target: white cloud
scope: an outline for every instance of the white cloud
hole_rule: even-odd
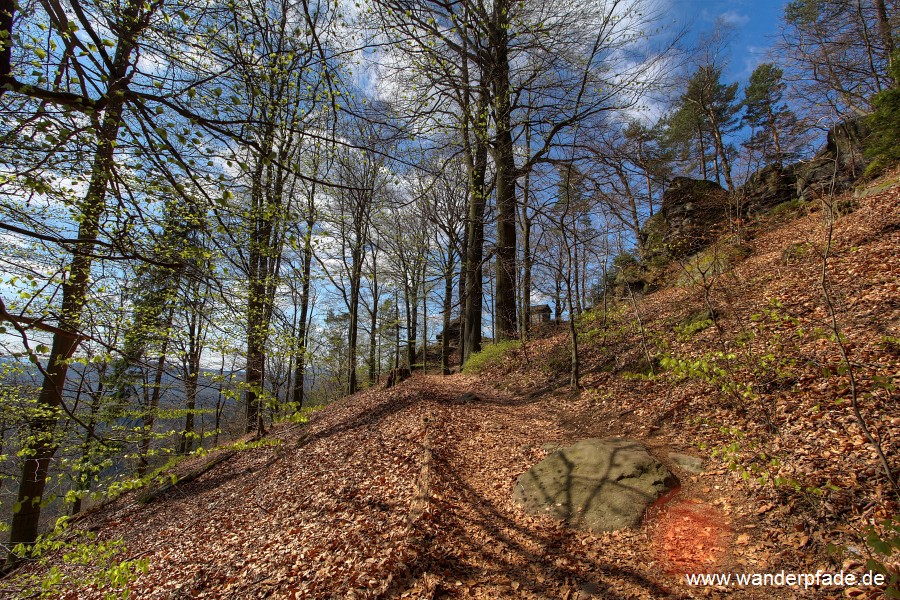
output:
[[[747,15],[734,10],[729,10],[717,16],[715,20],[727,25],[737,27],[741,27],[745,25],[750,21],[750,17]]]

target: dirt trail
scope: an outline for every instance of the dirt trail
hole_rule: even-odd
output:
[[[418,375],[391,390],[371,390],[337,402],[314,416],[310,424],[281,426],[272,432],[281,445],[241,452],[186,485],[180,485],[145,507],[128,495],[91,515],[86,524],[106,538],[121,538],[139,556],[149,558],[150,570],[132,584],[134,597],[145,598],[593,598],[673,598],[706,596],[709,590],[684,586],[681,571],[738,571],[729,550],[737,521],[714,474],[682,478],[682,491],[640,529],[598,534],[568,529],[548,518],[529,516],[510,501],[514,480],[554,448],[590,435],[628,435],[645,440],[657,457],[665,460],[667,444],[664,427],[649,437],[640,427],[611,422],[571,421],[571,410],[547,396],[529,398],[488,389],[475,378],[461,375],[446,378]],[[79,590],[77,597],[102,597],[102,590]],[[753,598],[764,595],[740,589],[729,596]]]
[[[683,572],[714,572],[733,569],[728,551],[733,538],[730,518],[712,504],[718,499],[680,472],[685,485],[638,530],[599,534],[568,530],[550,519],[530,517],[509,500],[516,477],[545,456],[554,443],[567,444],[580,437],[546,399],[528,400],[506,395],[479,386],[477,381],[461,377],[430,381],[453,396],[473,391],[478,398],[464,403],[440,403],[433,407],[429,425],[435,429],[432,452],[434,463],[430,480],[428,517],[419,524],[423,552],[417,565],[415,582],[405,591],[411,597],[458,598],[656,598],[689,596],[691,591],[680,584]],[[610,424],[596,428],[595,435],[628,435],[633,432],[613,431]],[[664,447],[656,447],[656,454],[664,460]]]

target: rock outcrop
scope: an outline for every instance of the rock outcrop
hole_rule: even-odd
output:
[[[721,233],[720,226],[724,223],[728,208],[728,193],[715,182],[684,177],[675,177],[664,193],[662,199],[661,211],[644,226],[644,261],[659,256],[667,260],[690,255],[706,246]]]
[[[532,514],[549,515],[576,527],[599,531],[611,531],[638,525],[648,505],[677,484],[676,478],[637,441],[625,438],[589,438],[566,447],[556,449],[542,461],[520,476],[515,485],[512,499]]]
[[[687,256],[702,250],[721,234],[729,216],[744,216],[765,211],[782,203],[797,199],[808,201],[834,191],[838,193],[849,189],[863,173],[867,162],[864,156],[865,141],[869,132],[862,118],[843,122],[829,130],[825,146],[811,158],[783,166],[778,164],[769,165],[752,174],[743,185],[736,190],[733,198],[716,182],[680,177],[674,178],[662,198],[661,210],[647,221],[642,232],[642,261],[645,266]]]
[[[807,201],[830,192],[833,185],[835,193],[848,189],[863,173],[868,162],[864,156],[865,141],[869,134],[869,130],[863,119],[855,119],[842,122],[829,130],[825,146],[809,160],[800,161],[790,166],[795,182],[796,197]]]
[[[752,174],[744,185],[736,191],[741,201],[743,210],[748,213],[756,213],[764,211],[777,205],[797,198],[797,181],[793,166],[785,168],[778,164],[772,164]]]
[[[459,344],[459,339],[461,328],[461,321],[459,317],[450,320],[446,333],[442,329],[436,336],[436,341],[439,345],[441,343],[445,334],[449,336],[448,340],[450,346],[456,348]]]

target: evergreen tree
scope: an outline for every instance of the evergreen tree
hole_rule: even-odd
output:
[[[722,68],[714,65],[704,65],[697,69],[690,79],[685,93],[682,97],[682,104],[692,106],[695,118],[701,119],[702,124],[697,130],[709,132],[714,148],[714,158],[717,182],[719,179],[719,172],[723,174],[728,190],[733,193],[734,189],[731,173],[730,155],[733,151],[726,142],[726,136],[737,130],[739,124],[738,115],[742,105],[736,101],[738,83],[726,84],[721,82]]]
[[[793,113],[782,100],[785,89],[783,78],[783,71],[772,63],[763,63],[754,70],[744,91],[743,106],[747,109],[742,121],[752,127],[753,133],[744,145],[750,150],[759,152],[766,163],[773,162],[780,165],[787,156],[786,137],[789,130],[794,126],[796,119]]]
[[[876,175],[892,164],[900,161],[900,88],[894,87],[875,95],[872,101],[874,112],[868,119],[868,123],[872,130],[866,155],[874,160],[866,170],[866,175]],[[891,75],[894,81],[900,81],[900,51],[894,54],[891,66]]]

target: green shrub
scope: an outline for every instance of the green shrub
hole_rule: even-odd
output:
[[[900,161],[900,88],[894,87],[883,91],[872,98],[873,112],[867,120],[872,132],[868,141],[868,146],[864,154],[873,160],[865,172],[865,176],[876,176],[892,165]],[[900,51],[896,51],[892,63],[891,75],[895,82],[900,81]]]
[[[783,264],[788,265],[795,264],[808,258],[811,254],[813,250],[812,244],[805,242],[799,242],[790,245],[782,252],[781,261]]]
[[[701,310],[693,312],[689,315],[680,323],[675,326],[675,331],[679,338],[683,340],[687,340],[695,334],[708,328],[714,324],[713,317],[709,310]]]
[[[748,245],[734,243],[734,240],[723,240],[694,255],[683,264],[683,272],[676,283],[682,286],[696,285],[707,279],[715,277],[727,271],[738,262],[748,257],[753,252]]]
[[[868,570],[882,574],[888,584],[884,594],[889,598],[900,598],[900,575],[895,567],[890,567],[891,558],[900,554],[900,515],[894,515],[880,522],[878,527],[869,527],[866,532],[866,544],[872,552],[865,566]]]
[[[808,209],[808,203],[798,197],[791,200],[780,203],[773,207],[770,211],[770,215],[777,221],[785,221],[794,219],[806,213]]]
[[[657,212],[646,221],[641,232],[643,239],[642,249],[644,262],[647,267],[656,268],[660,268],[666,265],[671,258],[668,246],[665,240],[669,227],[662,212]]]
[[[141,574],[148,572],[150,562],[146,559],[127,559],[128,551],[121,540],[100,540],[96,533],[69,528],[69,517],[61,517],[52,532],[42,535],[30,549],[20,544],[12,551],[41,567],[23,572],[15,572],[5,580],[5,591],[19,597],[47,598],[54,597],[74,597],[66,593],[77,593],[79,589],[102,589],[105,599],[130,598],[129,584]],[[65,567],[61,569],[57,564],[61,558]]]
[[[521,345],[520,340],[506,340],[485,345],[481,351],[473,354],[470,356],[463,367],[462,372],[468,374],[477,374],[492,366],[498,365],[508,353],[518,349]]]

